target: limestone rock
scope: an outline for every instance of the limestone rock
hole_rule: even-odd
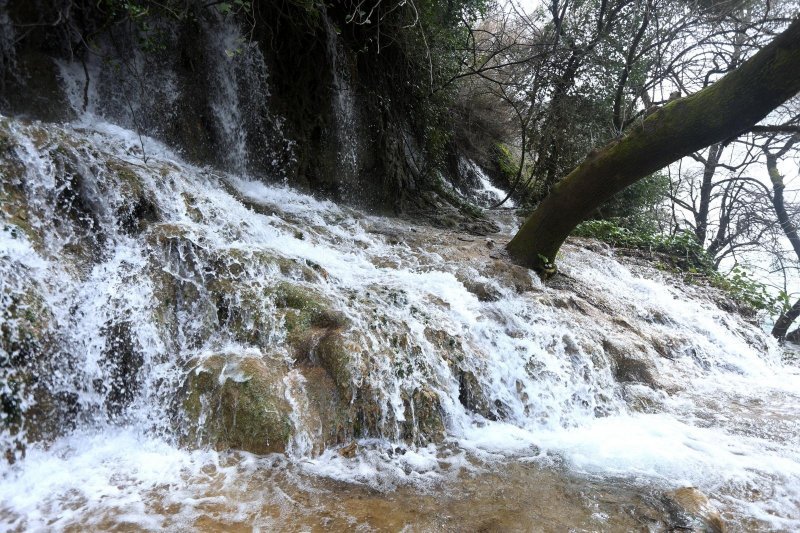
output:
[[[677,514],[682,515],[683,521],[688,523],[678,525],[683,529],[706,533],[725,533],[725,525],[718,511],[705,494],[693,487],[683,487],[670,492],[666,496],[672,507],[676,508]]]
[[[218,354],[199,360],[192,360],[188,366],[190,370],[182,388],[182,404],[187,422],[183,440],[189,445],[209,445],[218,450],[237,449],[259,454],[285,451],[292,429],[289,415],[291,408],[285,398],[284,373],[281,360],[260,357],[256,354]]]

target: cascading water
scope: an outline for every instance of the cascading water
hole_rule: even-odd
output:
[[[475,204],[485,207],[490,207],[505,199],[502,207],[511,208],[515,208],[515,203],[510,198],[506,199],[507,193],[493,185],[487,175],[474,161],[470,160],[465,157],[460,157],[458,164],[458,172],[464,179],[468,188],[461,193],[470,198]]]
[[[346,184],[352,189],[357,180],[360,162],[359,136],[360,132],[358,117],[355,106],[355,94],[350,81],[350,75],[346,67],[347,63],[340,46],[337,30],[326,14],[323,18],[323,23],[326,35],[326,46],[327,58],[330,65],[332,81],[331,91],[335,131],[332,133],[336,143],[338,168],[334,169],[341,182]]]
[[[236,22],[230,18],[209,12],[197,20],[194,37],[202,46],[193,46],[193,57],[186,59],[169,51],[180,46],[181,36],[169,30],[169,21],[162,22],[167,26],[151,28],[150,47],[157,46],[164,50],[142,50],[142,42],[131,36],[101,39],[96,44],[97,51],[82,60],[58,61],[58,69],[67,103],[73,115],[84,121],[105,120],[137,132],[146,160],[147,148],[142,141],[149,135],[187,150],[193,159],[217,165],[239,174],[269,171],[270,178],[283,178],[288,164],[293,160],[293,143],[283,138],[283,121],[271,113],[268,107],[270,93],[265,61],[258,44],[245,38]]]
[[[795,415],[800,404],[800,372],[781,362],[778,347],[755,327],[717,308],[709,291],[683,286],[647,267],[619,261],[595,242],[568,245],[560,262],[565,274],[546,286],[498,252],[508,233],[488,239],[372,216],[247,177],[246,118],[236,97],[242,86],[221,86],[213,98],[235,163],[230,174],[192,165],[152,137],[102,121],[104,100],[92,66],[62,66],[81,120],[68,126],[0,118],[1,215],[0,268],[3,447],[9,460],[0,479],[0,524],[11,530],[78,529],[344,528],[505,529],[536,519],[544,530],[661,528],[674,510],[661,497],[674,489],[694,485],[709,495],[733,530],[762,529],[789,530],[800,527],[800,430]],[[228,50],[239,42],[228,27],[214,41],[215,50]],[[213,451],[233,447],[257,453]],[[219,77],[243,76],[220,70]]]
[[[799,405],[796,370],[781,366],[775,347],[759,332],[701,299],[636,274],[604,254],[570,246],[562,262],[570,287],[544,287],[526,271],[493,258],[483,239],[466,238],[452,247],[452,235],[387,219],[374,218],[287,190],[190,166],[151,138],[147,165],[142,162],[138,134],[99,122],[89,129],[3,121],[5,221],[1,257],[3,289],[8,329],[46,328],[47,357],[17,368],[41,374],[43,381],[21,392],[22,431],[44,433],[43,421],[59,417],[41,444],[28,443],[26,457],[5,468],[0,494],[3,519],[18,528],[86,526],[129,520],[145,528],[203,516],[203,501],[217,501],[220,524],[235,518],[224,494],[250,477],[261,459],[179,447],[181,421],[175,403],[191,369],[224,354],[227,367],[218,380],[246,380],[244,360],[265,358],[277,374],[292,433],[285,448],[298,471],[391,489],[405,484],[456,483],[453,472],[472,472],[476,461],[512,459],[545,464],[558,457],[573,472],[642,480],[655,486],[699,485],[736,516],[748,516],[779,529],[795,527],[800,470],[797,424],[788,413]],[[313,347],[304,361],[291,351],[289,315],[280,313],[282,283],[300,287],[330,305],[349,354],[336,380],[350,380],[345,404],[361,403],[364,431],[380,440],[364,440],[352,459],[336,453],[334,440],[317,395],[324,387]],[[242,519],[266,524],[251,493]],[[174,486],[187,501],[165,501],[164,486]],[[444,440],[438,447],[425,444],[442,423]],[[4,435],[7,447],[22,436]]]
[[[247,41],[234,23],[228,20],[216,22],[222,27],[222,31],[207,31],[212,36],[211,49],[213,53],[208,62],[215,67],[212,71],[213,81],[212,85],[216,93],[212,100],[213,113],[220,130],[223,134],[224,164],[226,168],[239,173],[246,173],[248,169],[248,150],[247,129],[245,125],[245,113],[240,102],[241,89],[237,80],[242,80],[249,94],[259,94],[266,102],[269,95],[263,58],[256,43]],[[267,114],[265,106],[260,112]]]

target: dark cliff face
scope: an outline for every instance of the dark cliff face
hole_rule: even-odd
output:
[[[417,101],[420,92],[408,89],[415,82],[401,47],[384,43],[377,54],[364,28],[346,22],[347,13],[340,8],[322,8],[295,2],[268,2],[247,13],[229,14],[197,4],[179,15],[152,9],[136,16],[119,10],[115,2],[51,2],[11,0],[0,2],[2,84],[0,88],[0,113],[48,121],[66,121],[90,114],[156,138],[176,148],[193,161],[285,183],[379,211],[403,210],[419,202],[417,192],[430,175],[425,146],[426,115]]]

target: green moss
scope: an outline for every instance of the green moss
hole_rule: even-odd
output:
[[[182,392],[182,406],[187,422],[184,434],[184,443],[191,445],[209,445],[218,450],[237,449],[259,454],[284,452],[291,435],[292,426],[289,416],[291,408],[284,398],[283,371],[280,361],[228,354],[219,354],[200,361],[191,361]]]
[[[347,398],[352,397],[353,391],[352,356],[358,353],[358,348],[345,342],[342,336],[336,332],[329,332],[323,336],[314,350],[317,361],[330,375],[342,395]]]
[[[206,335],[217,329],[243,343],[268,348],[276,327],[283,323],[287,330],[289,348],[298,351],[312,328],[342,328],[346,323],[346,317],[333,310],[329,300],[299,283],[306,281],[317,281],[324,273],[303,262],[281,256],[272,252],[234,249],[208,250],[197,245],[186,227],[170,224],[156,224],[151,226],[147,239],[156,252],[163,253],[170,249],[192,250],[194,254],[185,254],[185,268],[191,269],[202,268],[213,273],[204,275],[205,284],[188,282],[163,272],[156,263],[153,269],[161,304],[160,323],[173,328],[175,322],[172,303],[180,300],[193,302],[199,313],[209,317]],[[282,281],[272,285],[270,279],[258,276],[262,271],[278,270],[285,276],[297,278],[298,282]],[[204,265],[193,265],[192,260],[196,255]]]
[[[271,290],[276,306],[280,307],[312,312],[322,308],[319,298],[306,288],[286,282],[281,282]]]
[[[310,328],[331,329],[338,329],[344,327],[347,323],[346,316],[332,309],[330,302],[325,298],[302,286],[286,282],[280,282],[274,287],[266,291],[273,299],[277,307],[284,310],[284,321],[290,344],[298,344]]]
[[[130,164],[127,164],[119,160],[108,158],[105,163],[107,171],[117,178],[126,190],[126,192],[133,196],[140,196],[144,191],[139,175],[132,169]]]
[[[22,233],[36,246],[41,245],[41,236],[31,224],[31,215],[28,207],[27,200],[23,185],[23,178],[25,174],[25,167],[13,151],[15,143],[7,128],[7,122],[3,120],[0,124],[0,174],[3,178],[0,184],[0,216],[7,223],[2,226],[1,231],[10,232],[12,237],[16,237],[16,233]]]
[[[32,226],[29,212],[24,204],[14,199],[0,193],[0,211],[4,216],[6,223],[2,223],[0,230],[7,233],[14,239],[19,238],[23,235],[28,239],[35,248],[41,249],[42,245],[42,236],[38,230]]]
[[[511,182],[516,176],[518,168],[518,162],[514,156],[509,146],[503,143],[499,143],[495,145],[496,160],[498,167],[505,177],[507,181]]]
[[[14,450],[5,450],[8,461],[23,453],[27,443],[40,441],[55,436],[60,429],[60,417],[52,415],[57,405],[45,383],[48,378],[46,369],[51,368],[55,356],[56,344],[52,330],[53,317],[36,288],[32,286],[19,293],[0,293],[0,380],[5,385],[0,388],[0,411],[5,429],[9,431],[14,441]]]
[[[3,295],[2,301],[5,306],[2,310],[3,321],[0,325],[0,347],[12,360],[16,359],[21,363],[36,357],[49,342],[50,324],[52,318],[42,298],[34,289],[30,288],[26,292]]]
[[[313,426],[319,428],[321,441],[319,444],[321,447],[320,451],[326,447],[351,441],[353,437],[353,416],[349,398],[343,398],[339,393],[333,379],[326,370],[320,367],[302,367],[300,370],[306,381],[304,389],[308,400],[308,411],[302,414]]]
[[[403,425],[403,438],[419,445],[423,445],[432,442],[441,442],[445,435],[445,425],[443,419],[443,414],[438,395],[427,387],[421,387],[414,390],[410,395],[406,393],[403,398],[405,409],[405,421]]]
[[[9,120],[0,120],[0,155],[4,155],[8,152],[15,146],[15,144],[8,128],[9,124]]]

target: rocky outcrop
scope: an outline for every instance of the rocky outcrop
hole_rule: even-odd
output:
[[[217,354],[187,363],[188,373],[181,391],[181,403],[187,421],[183,433],[184,442],[193,446],[208,445],[218,450],[237,449],[259,454],[285,451],[291,435],[290,406],[286,401],[283,380],[282,363],[279,359],[250,354]]]
[[[179,421],[185,445],[267,452],[313,453],[366,436],[422,445],[441,441],[464,424],[500,421],[522,425],[569,423],[572,408],[583,416],[605,416],[627,410],[649,412],[664,410],[663,396],[681,390],[686,373],[729,368],[718,337],[732,330],[741,350],[767,351],[763,334],[718,309],[705,294],[679,295],[696,318],[689,322],[673,310],[679,293],[648,279],[663,275],[642,265],[636,280],[601,247],[584,240],[567,245],[563,271],[545,283],[504,255],[495,240],[394,219],[371,217],[305,196],[187,165],[164,149],[144,161],[133,133],[120,136],[75,128],[5,120],[0,125],[0,166],[9,178],[2,183],[4,231],[18,235],[3,245],[31,251],[39,266],[28,269],[22,260],[0,256],[0,267],[18,276],[4,305],[6,322],[34,332],[21,350],[4,329],[5,352],[16,354],[4,404],[9,425],[19,435],[26,419],[35,422],[37,409],[47,415],[26,438],[47,439],[52,428],[99,417],[105,421],[126,420],[145,401],[174,416],[161,424],[166,433]],[[67,376],[58,387],[30,385],[29,360],[39,376]],[[70,293],[39,297],[63,285]],[[621,276],[639,289],[615,285]],[[29,323],[24,309],[33,309],[37,323]],[[22,391],[54,391],[50,398]]]
[[[706,533],[722,533],[726,531],[725,524],[720,515],[719,511],[703,492],[693,487],[683,487],[666,493],[665,498],[675,528]]]

